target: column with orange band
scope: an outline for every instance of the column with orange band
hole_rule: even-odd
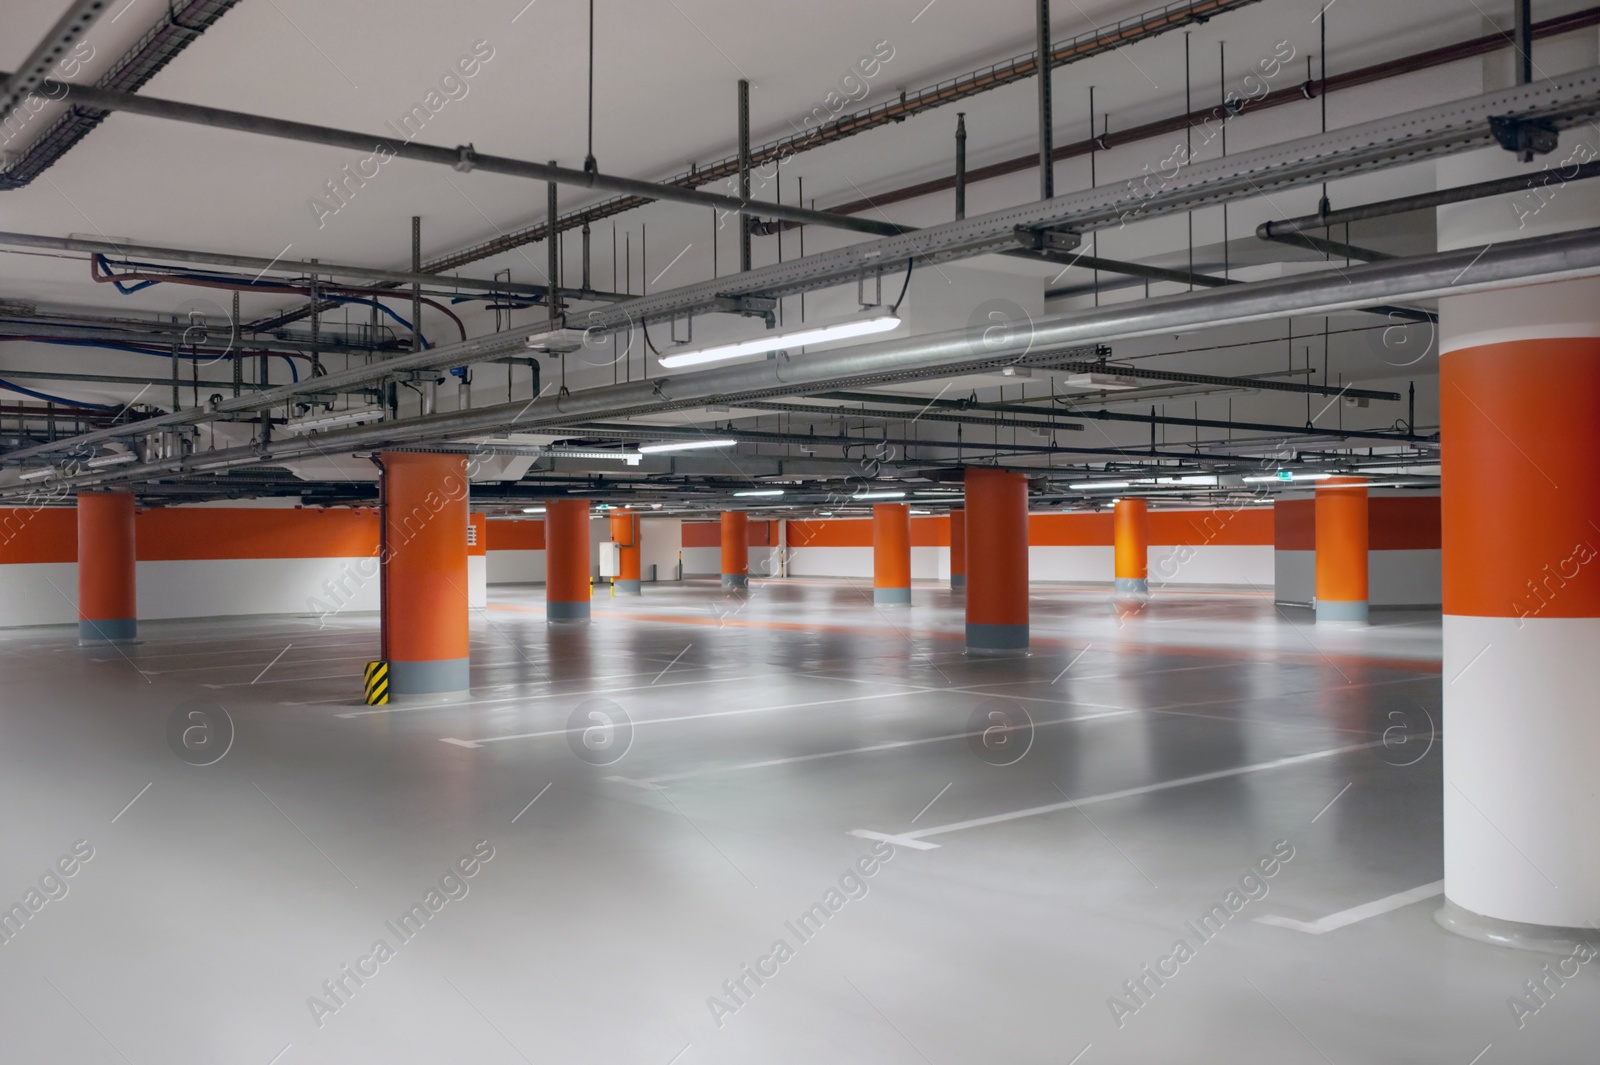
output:
[[[85,643],[132,641],[137,637],[135,499],[128,493],[82,493],[77,498],[79,639]]]
[[[619,574],[613,581],[614,593],[624,595],[642,595],[640,521],[639,514],[624,510],[612,512],[609,519],[611,539],[619,548]]]
[[[1369,493],[1367,480],[1362,478],[1335,477],[1317,483],[1315,503],[1316,542],[1316,619],[1319,624],[1366,624],[1369,611]]]
[[[968,468],[965,473],[966,534],[967,544],[966,645],[970,653],[1024,653],[1029,645],[1028,557],[1028,502],[1026,478],[1023,474],[983,468]]]
[[[1591,940],[1600,905],[1600,787],[1596,783],[1595,755],[1600,746],[1600,461],[1600,278],[1446,296],[1438,305],[1443,595],[1442,761],[1445,903],[1439,922],[1475,938],[1568,951],[1577,939]],[[1471,250],[1494,241],[1528,239],[1595,224],[1596,194],[1573,183],[1516,215],[1497,198],[1438,211],[1439,247]],[[1512,153],[1490,149],[1440,164],[1440,188],[1526,172]]]
[[[953,591],[964,591],[966,583],[966,515],[964,509],[951,509],[949,518],[950,524],[950,586]]]
[[[592,593],[592,555],[590,539],[590,500],[550,500],[546,506],[546,562],[547,622],[559,624],[580,624],[590,621]]]
[[[908,504],[874,504],[873,513],[874,605],[909,605],[911,601],[911,572],[910,517]]]
[[[748,515],[742,511],[728,511],[721,514],[720,531],[721,553],[721,586],[726,589],[742,589],[748,587]]]
[[[463,692],[470,688],[469,640],[468,481],[465,456],[427,453],[386,452],[381,455],[382,487],[381,604],[384,660],[389,663],[389,690],[393,696],[432,696]]]
[[[1114,537],[1114,593],[1120,598],[1145,599],[1149,596],[1148,577],[1149,534],[1148,502],[1142,499],[1119,499],[1114,505],[1113,521]]]

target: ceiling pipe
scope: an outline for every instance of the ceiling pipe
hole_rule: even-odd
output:
[[[97,80],[98,87],[129,92],[137,91],[237,4],[238,0],[190,0],[186,3],[167,3],[161,20],[154,25]],[[12,155],[0,177],[0,191],[24,187],[62,157],[104,120],[105,111],[79,106],[70,101],[67,109],[24,149]]]
[[[207,252],[197,250],[70,237],[65,238],[0,230],[0,246],[78,252],[94,255],[147,258],[276,273],[312,273],[312,265],[301,261]],[[501,282],[337,264],[319,261],[314,268],[319,277],[328,278],[339,276],[411,284],[440,285],[473,291],[524,295],[540,299],[546,295],[547,285]],[[613,303],[630,297],[609,293],[583,293],[582,298]]]
[[[1009,85],[1019,83],[1034,75],[1037,51],[1030,52],[893,98],[859,111],[842,114],[792,135],[750,149],[750,165],[759,168],[873,130],[904,122],[910,117]],[[1052,44],[1051,64],[1060,67],[1114,51],[1260,2],[1256,0],[1192,0],[1164,5],[1073,36]],[[425,264],[424,270],[452,269],[546,239],[548,221],[487,240]],[[667,183],[691,188],[738,178],[740,158],[734,155],[707,164],[692,164],[690,169],[669,179]],[[595,204],[556,220],[558,232],[644,206],[649,200],[627,196]]]
[[[1303,234],[1309,230],[1327,229],[1475,200],[1534,191],[1553,185],[1559,186],[1600,176],[1600,159],[1565,169],[1550,169],[1377,202],[1339,210],[1263,223],[1257,230],[1258,237],[1265,240],[1279,240],[1291,234]]]
[[[652,380],[598,387],[569,395],[442,414],[374,427],[330,431],[313,442],[273,441],[257,449],[233,448],[172,464],[154,464],[126,470],[119,481],[167,475],[175,471],[250,464],[399,443],[513,429],[520,431],[596,418],[648,416],[749,399],[765,399],[884,383],[926,374],[955,376],[983,366],[1040,364],[1061,360],[1060,349],[1112,340],[1337,312],[1398,299],[1420,300],[1600,275],[1600,230],[1595,228],[1208,291],[1182,294],[1038,319],[1027,334],[1000,342],[966,329]],[[4,457],[10,463],[88,445],[99,440],[215,417],[215,412],[188,411],[146,420],[136,425],[13,452]],[[293,398],[296,390],[280,388],[253,399],[226,402],[217,409],[254,407]],[[325,389],[346,384],[332,374],[317,381]]]
[[[1293,90],[1271,93],[1244,106],[1240,114],[1250,114],[1300,102],[1329,93],[1354,88],[1493,53],[1511,46],[1505,34],[1498,32],[1399,59],[1304,83]],[[1172,133],[1182,133],[1191,128],[1204,128],[1207,122],[1227,120],[1221,105],[1181,114],[1056,147],[1052,154],[1057,162]],[[955,178],[950,175],[827,208],[834,214],[853,214],[919,198],[954,188]],[[1594,6],[1532,25],[1531,37],[1536,40],[1600,25],[1600,6]],[[1039,165],[1036,153],[965,171],[966,185],[1026,171]]]
[[[109,5],[108,0],[75,0],[41,41],[32,49],[16,72],[4,78],[0,94],[0,124],[9,120],[17,106],[28,96],[43,88],[51,74]]]
[[[463,173],[478,170],[537,181],[627,193],[642,198],[718,208],[751,217],[761,216],[881,236],[902,233],[902,227],[868,219],[840,216],[801,207],[753,200],[582,170],[479,153],[470,144],[449,148],[311,124],[79,85],[69,85],[46,78],[45,91],[64,94],[70,91],[80,104],[106,111],[118,111],[160,119],[367,153],[379,148],[401,159],[447,166]]]

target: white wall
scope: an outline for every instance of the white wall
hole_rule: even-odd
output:
[[[136,569],[138,617],[150,620],[259,614],[316,614],[332,609],[347,611],[378,611],[380,582],[376,574],[366,580],[360,575],[375,569],[373,559],[350,558],[236,559],[214,560],[140,561]]]
[[[490,550],[486,556],[486,579],[488,585],[526,583],[544,583],[546,579],[545,550]]]
[[[1271,590],[1275,583],[1275,551],[1271,545],[1211,545],[1187,548],[1178,546],[1151,546],[1148,558],[1149,583],[1152,589],[1167,585],[1221,585]]]
[[[468,555],[468,589],[469,609],[484,609],[487,605],[487,555]]]
[[[1280,603],[1309,606],[1314,602],[1316,586],[1315,575],[1316,551],[1295,550],[1274,551],[1275,579],[1275,601]]]
[[[1369,552],[1369,603],[1376,606],[1442,606],[1442,552],[1438,550],[1390,550]]]
[[[682,519],[665,518],[645,518],[641,520],[641,575],[643,580],[649,581],[651,565],[656,565],[657,581],[670,581],[676,578],[682,539]]]
[[[0,565],[0,627],[50,624],[74,624],[78,621],[77,602],[78,583],[76,563],[33,563]]]

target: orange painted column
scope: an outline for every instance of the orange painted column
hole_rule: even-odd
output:
[[[590,620],[592,592],[590,530],[590,500],[550,500],[545,507],[547,619],[550,623],[585,623]]]
[[[468,480],[464,455],[387,452],[380,454],[382,515],[381,582],[382,658],[389,663],[389,689],[392,696],[427,696],[463,692],[470,689],[469,645]]]
[[[1315,514],[1316,526],[1316,619],[1318,623],[1366,624],[1368,617],[1369,579],[1369,493],[1366,479],[1337,477],[1318,482],[1316,489]]]
[[[641,524],[639,514],[627,511],[613,511],[609,518],[611,538],[619,547],[619,574],[612,582],[616,594],[642,595],[641,556]]]
[[[1600,448],[1600,282],[1588,280],[1441,300],[1442,353],[1440,362],[1442,469],[1444,866],[1447,903],[1440,921],[1475,938],[1517,942],[1542,941],[1550,951],[1593,935],[1591,923],[1600,912],[1600,789],[1595,782],[1594,755],[1600,743]]]
[[[1014,653],[1027,651],[1029,643],[1028,559],[1028,501],[1026,477],[1022,474],[982,468],[968,468],[965,473],[967,563],[966,618],[966,646],[970,653]]]
[[[1142,499],[1119,499],[1114,506],[1114,586],[1116,595],[1123,598],[1144,599],[1149,597],[1148,576],[1149,534],[1148,502]]]
[[[136,637],[136,567],[135,498],[129,493],[84,493],[77,496],[79,637],[85,643],[133,641]]]
[[[961,591],[965,589],[966,581],[966,536],[965,511],[961,509],[952,509],[949,516],[950,524],[950,585],[953,591]]]
[[[721,513],[721,586],[727,589],[740,589],[748,586],[748,514],[742,511],[730,511]]]
[[[874,605],[909,605],[911,601],[911,554],[909,505],[889,503],[873,505],[874,589]]]

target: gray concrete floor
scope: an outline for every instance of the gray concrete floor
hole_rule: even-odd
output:
[[[1593,973],[1580,974],[1519,1028],[1508,1003],[1550,958],[1470,943],[1436,927],[1432,897],[1318,935],[1256,918],[1309,923],[1440,880],[1439,616],[1388,612],[1367,632],[1314,632],[1309,612],[1276,610],[1262,594],[1168,592],[1141,614],[1118,618],[1101,589],[1037,587],[1029,659],[964,657],[959,600],[939,586],[917,587],[913,608],[876,611],[860,584],[759,582],[745,602],[702,582],[648,586],[642,599],[599,597],[588,628],[547,628],[539,588],[498,588],[473,627],[473,696],[459,705],[362,709],[354,698],[377,639],[372,616],[147,623],[134,648],[81,650],[67,629],[0,633],[0,903],[39,903],[0,951],[1,1060],[34,1063],[602,1063],[1049,1062],[1565,1063],[1591,1059],[1600,1002]],[[1190,929],[1275,847],[1294,856],[1260,882],[1210,942]],[[1139,1002],[1124,991],[1182,938],[1194,954]],[[873,835],[894,837],[893,857],[830,898]],[[782,939],[793,951],[761,985],[743,974]],[[816,903],[834,904],[823,929],[804,941],[789,927]],[[69,879],[44,877],[82,839],[94,850]],[[391,928],[417,902],[430,917],[409,942]],[[476,848],[493,854],[462,881],[441,877]],[[219,707],[234,727],[224,752]],[[381,939],[393,957],[365,962]],[[1139,1010],[1114,1019],[1111,998]],[[359,987],[341,967],[372,971]]]

